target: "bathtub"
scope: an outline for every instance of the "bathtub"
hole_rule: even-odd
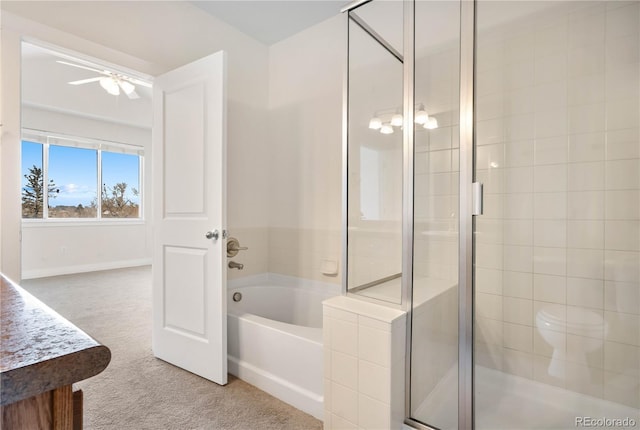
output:
[[[340,293],[339,285],[311,281],[274,274],[266,274],[230,281],[228,292],[228,372],[289,404],[321,420],[323,412],[323,355],[322,332],[322,301]],[[233,300],[235,293],[240,293],[243,297],[238,301]]]

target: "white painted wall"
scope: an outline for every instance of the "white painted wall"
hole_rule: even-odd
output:
[[[146,153],[150,153],[151,128],[138,127],[89,118],[62,112],[56,112],[35,107],[23,106],[22,111],[22,124],[24,128],[49,131],[53,133],[61,133],[76,136],[129,144],[144,147]]]
[[[341,250],[341,218],[342,196],[341,176],[342,126],[342,99],[343,77],[346,58],[346,15],[338,15],[271,46],[269,50],[269,130],[272,150],[269,159],[271,165],[269,223],[269,271],[277,273],[339,283],[341,276],[323,276],[319,267],[323,258],[339,262]]]
[[[339,263],[341,228],[341,125],[343,74],[345,59],[346,16],[338,15],[268,48],[185,2],[5,2],[3,6],[3,34],[44,41],[150,75],[155,75],[223,48],[229,53],[228,196],[228,216],[230,232],[249,248],[234,259],[245,264],[244,272],[230,271],[230,278],[268,271],[339,283],[340,276],[325,276],[320,273],[320,263],[326,259]],[[3,232],[19,230],[19,192],[4,177],[13,175],[19,182],[19,171],[3,171]],[[19,238],[3,235],[4,259],[16,253]],[[19,71],[18,59],[7,55],[2,69]],[[16,96],[6,97],[3,91],[3,103],[15,110]],[[18,267],[19,261],[8,261],[3,267]],[[6,164],[19,165],[15,153]],[[3,147],[3,154],[19,143],[17,139],[12,145]],[[5,213],[14,214],[12,222],[5,222]],[[60,254],[61,245],[57,244],[54,251]],[[27,265],[37,263],[25,257]],[[113,22],[122,23],[115,28]]]
[[[253,264],[245,266],[243,275],[264,272],[267,268],[266,254],[269,188],[267,159],[269,149],[266,131],[268,52],[267,47],[186,2],[20,2],[2,1],[2,105],[3,121],[2,162],[2,271],[20,279],[20,224],[19,119],[20,97],[15,84],[20,80],[20,39],[38,40],[150,75],[156,75],[222,49],[228,52],[228,188],[228,215],[230,232],[239,238],[243,246],[249,246],[246,256]],[[85,234],[83,236],[105,237],[101,235]],[[149,239],[145,236],[146,253]]]
[[[20,121],[20,93],[19,86],[15,84],[20,80],[19,62],[15,62],[20,55],[20,40],[17,34],[5,31],[4,20],[6,16],[3,12],[2,17],[1,42],[2,54],[1,81],[1,96],[2,116],[0,120],[2,131],[0,146],[0,236],[1,240],[0,249],[0,271],[11,279],[20,280],[20,254],[19,250],[21,214],[20,205]]]
[[[151,263],[151,223],[148,211],[152,202],[152,192],[146,188],[143,192],[143,206],[147,211],[145,219],[137,221],[130,220],[98,221],[83,220],[76,222],[65,220],[50,222],[31,220],[22,222],[22,279],[30,278],[146,264]],[[145,147],[144,184],[151,184],[151,130],[91,119],[69,114],[28,107],[23,107],[22,112],[22,123],[25,128],[44,130],[76,136],[128,143]]]

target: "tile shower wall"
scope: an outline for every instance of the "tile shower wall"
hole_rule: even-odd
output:
[[[459,89],[459,49],[456,43],[450,43],[434,47],[428,45],[424,50],[416,50],[416,100],[423,103],[429,115],[438,121],[438,128],[429,130],[416,126],[415,138],[414,227],[414,278],[425,277],[456,281],[458,273],[459,139]]]
[[[270,272],[268,266],[269,233],[266,228],[260,227],[249,228],[247,227],[239,228],[230,227],[229,232],[230,236],[238,239],[241,247],[246,247],[249,249],[240,251],[235,257],[227,258],[227,261],[233,261],[244,264],[243,270],[231,269],[227,270],[227,276],[229,280]]]
[[[387,429],[401,429],[404,417],[404,399],[406,316],[405,312],[339,295],[324,302],[323,318],[324,366],[324,429],[359,429],[364,430]]]
[[[340,274],[341,230],[304,229],[300,228],[281,228],[271,227],[269,231],[269,241],[268,266],[270,272],[330,283],[339,284],[341,280]],[[335,273],[331,271],[335,266]]]
[[[477,219],[476,276],[477,364],[634,407],[640,407],[640,86],[640,2],[615,2],[567,3],[510,24],[479,29],[478,38],[476,97],[477,178],[485,185],[485,214]],[[550,376],[548,369],[553,351],[536,329],[536,314],[544,307],[552,307],[567,318],[568,328],[561,333],[567,365],[564,378]],[[586,362],[579,359],[582,346],[590,341],[570,329],[577,309],[586,308],[603,318],[608,327],[593,334],[603,346],[587,354]]]

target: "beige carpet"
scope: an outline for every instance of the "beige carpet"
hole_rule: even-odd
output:
[[[321,422],[229,374],[229,384],[223,387],[155,358],[151,350],[151,267],[135,268],[26,280],[22,284],[26,289],[96,339],[110,348],[112,353],[111,363],[104,372],[76,385],[84,391],[85,403],[84,421],[86,429],[277,429],[322,429]]]

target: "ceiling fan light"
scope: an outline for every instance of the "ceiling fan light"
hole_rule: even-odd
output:
[[[135,91],[135,85],[127,81],[120,80],[118,83],[120,87],[124,92],[126,95],[130,95],[131,93]]]
[[[400,114],[397,114],[393,115],[390,122],[392,126],[401,126],[403,123],[403,116]]]
[[[117,83],[113,78],[109,77],[102,77],[99,82],[102,88],[110,94],[112,95],[116,95],[116,96],[120,94],[120,90],[118,85]]]

